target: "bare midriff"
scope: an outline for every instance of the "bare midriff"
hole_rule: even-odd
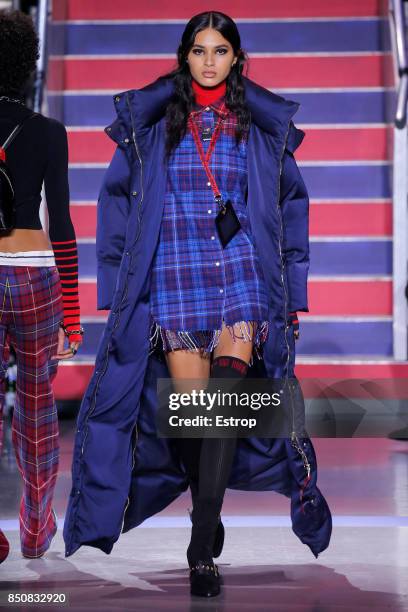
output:
[[[48,250],[52,250],[51,244],[44,230],[19,229],[15,229],[5,235],[0,235],[0,252],[7,252],[12,253],[28,251]]]

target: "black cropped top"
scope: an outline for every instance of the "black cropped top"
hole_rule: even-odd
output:
[[[40,115],[26,122],[22,130],[7,150],[7,162],[13,178],[16,202],[16,229],[42,229],[39,213],[42,187],[44,181],[49,219],[50,238],[61,240],[75,237],[69,213],[69,192],[67,174],[68,152],[66,131],[64,126],[57,121]],[[18,123],[32,111],[20,104],[0,100],[0,146]]]
[[[53,119],[40,115],[25,122],[21,131],[6,151],[6,161],[11,173],[15,193],[16,213],[16,229],[42,229],[39,213],[43,183],[45,188],[49,225],[48,232],[61,280],[64,308],[64,325],[71,330],[79,329],[78,264],[76,237],[69,210],[68,157],[68,148],[67,133],[64,125]],[[0,146],[4,143],[16,125],[31,112],[27,107],[17,102],[0,100]],[[77,341],[79,336],[75,335],[69,341]]]

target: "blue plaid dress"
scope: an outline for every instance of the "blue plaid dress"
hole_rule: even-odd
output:
[[[212,351],[219,342],[223,320],[233,339],[253,340],[257,358],[262,358],[261,346],[268,334],[268,299],[266,285],[250,228],[246,207],[247,175],[247,141],[242,139],[237,148],[235,141],[236,115],[227,109],[221,109],[225,97],[223,96],[208,107],[195,105],[194,115],[200,131],[206,130],[212,133],[219,115],[223,115],[222,127],[210,160],[210,167],[224,200],[230,198],[241,224],[241,228],[224,249],[220,243],[215,225],[217,208],[212,189],[200,160],[192,134],[189,130],[171,156],[168,164],[167,183],[159,240],[152,264],[150,303],[151,320],[150,335],[150,352],[183,349],[198,351],[204,356]],[[202,145],[206,153],[210,141],[205,139]]]

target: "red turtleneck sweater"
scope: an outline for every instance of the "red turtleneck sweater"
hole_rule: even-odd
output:
[[[226,79],[214,87],[204,87],[192,78],[192,87],[195,94],[195,98],[197,103],[201,105],[205,106],[212,103],[226,93]]]

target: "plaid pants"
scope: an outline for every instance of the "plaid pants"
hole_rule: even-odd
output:
[[[0,378],[3,383],[11,344],[16,352],[17,368],[16,396],[12,425],[12,439],[18,467],[23,479],[23,491],[19,514],[21,549],[25,557],[40,557],[48,548],[57,528],[56,517],[52,508],[53,493],[56,481],[59,459],[59,436],[57,411],[51,384],[57,372],[58,360],[51,360],[57,349],[59,324],[63,317],[62,297],[59,273],[56,267],[26,267],[0,265]],[[1,384],[0,404],[3,405],[5,385]]]

